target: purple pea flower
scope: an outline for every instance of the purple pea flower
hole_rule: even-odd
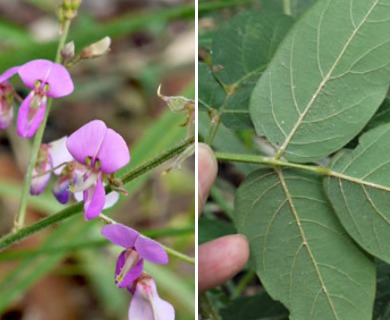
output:
[[[47,97],[58,98],[68,95],[73,92],[74,86],[71,78],[66,68],[61,65],[48,60],[39,59],[28,62],[24,65],[11,68],[5,71],[0,77],[0,83],[4,83],[8,79],[17,73],[25,85],[32,90],[23,101],[19,109],[17,121],[17,131],[20,136],[26,138],[31,138],[36,132],[44,117],[46,107]]]
[[[174,309],[171,304],[165,301],[159,297],[157,290],[156,285],[154,281],[149,275],[143,274],[136,282],[134,286],[130,290],[133,295],[130,305],[128,316],[129,316],[129,320],[175,320],[175,313]]]
[[[68,150],[77,162],[85,166],[86,170],[81,181],[78,181],[74,186],[72,191],[75,192],[83,191],[85,220],[89,220],[97,217],[103,209],[105,202],[105,190],[102,180],[105,175],[111,175],[130,162],[130,153],[125,141],[118,133],[113,130],[108,128],[103,121],[95,120],[88,123],[69,136],[67,143]]]
[[[137,231],[122,224],[113,224],[104,226],[101,232],[103,236],[113,243],[126,249],[119,255],[116,266],[115,280],[119,288],[129,287],[135,280],[141,276],[143,269],[143,259],[147,260],[153,263],[164,264],[168,264],[168,255],[160,244],[153,240],[141,236]]]
[[[13,91],[14,93],[12,86],[6,81],[2,82],[4,83],[0,83],[0,130],[3,130],[7,128],[11,122],[13,118]]]
[[[62,138],[54,141],[47,144],[42,144],[40,147],[36,164],[33,171],[33,177],[30,189],[30,195],[38,195],[42,193],[49,181],[53,170],[56,175],[60,174],[64,168],[61,164],[65,164],[73,160],[72,156],[69,153],[66,148],[66,142],[67,137]]]

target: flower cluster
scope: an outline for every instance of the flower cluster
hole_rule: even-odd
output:
[[[98,217],[103,209],[112,206],[118,198],[118,194],[114,192],[106,196],[103,180],[112,176],[118,170],[130,162],[130,154],[125,141],[118,133],[107,127],[103,121],[95,120],[85,125],[71,135],[50,143],[41,145],[34,171],[34,176],[30,190],[31,195],[38,195],[44,190],[50,178],[52,170],[58,178],[53,188],[53,192],[59,203],[66,204],[70,199],[73,192],[76,199],[84,200],[84,213],[86,221]]]
[[[113,243],[124,248],[117,260],[115,276],[115,282],[119,288],[126,288],[133,294],[129,310],[129,319],[136,320],[172,320],[176,317],[173,307],[167,302],[161,299],[158,294],[155,283],[151,276],[147,274],[143,271],[143,261],[146,260],[153,263],[162,264],[168,264],[168,255],[160,244],[150,239],[143,237],[135,230],[121,224],[111,224],[106,226],[102,230],[102,235]]]
[[[73,196],[77,201],[83,201],[84,214],[85,220],[90,220],[98,217],[104,208],[111,206],[118,200],[119,194],[114,191],[106,195],[105,184],[109,184],[112,190],[118,190],[119,181],[114,178],[114,174],[130,162],[130,153],[126,143],[122,136],[112,129],[108,128],[102,120],[95,120],[86,124],[69,136],[40,146],[32,175],[30,195],[41,195],[53,174],[56,178],[52,191],[55,197],[62,204],[68,203]],[[129,319],[134,320],[174,320],[175,314],[173,306],[159,297],[153,277],[144,272],[144,260],[159,264],[168,264],[168,257],[163,247],[158,243],[141,235],[135,230],[120,224],[109,224],[102,229],[102,235],[113,243],[124,248],[116,263],[115,282],[118,287],[127,289],[133,296],[129,310]],[[16,94],[8,79],[17,73],[22,81],[31,91],[20,105],[17,120],[17,133],[24,138],[30,138],[38,131],[46,112],[47,97],[57,98],[69,95],[74,89],[72,80],[65,66],[46,60],[33,60],[23,65],[10,68],[0,76],[0,130],[6,129],[13,120],[13,105]],[[96,56],[98,51],[107,51],[107,39],[99,46],[91,46],[89,56]]]

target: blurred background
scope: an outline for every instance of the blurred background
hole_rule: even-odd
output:
[[[194,55],[195,49],[194,2],[183,0],[83,0],[78,16],[73,22],[68,40],[73,40],[78,53],[84,47],[109,35],[112,39],[111,52],[103,57],[81,62],[70,70],[76,89],[71,96],[55,100],[44,137],[44,142],[49,142],[70,134],[84,124],[94,119],[100,119],[123,136],[129,145],[132,159],[125,171],[133,169],[185,139],[186,128],[178,126],[186,120],[183,114],[173,114],[156,94],[159,83],[164,95],[181,95],[194,98]],[[114,270],[118,251],[100,236],[101,221],[85,222],[82,213],[41,232],[0,255],[0,319],[78,320],[85,319],[128,319],[127,312],[131,295],[125,290],[118,290],[114,283]],[[118,204],[105,213],[118,221],[134,228],[183,253],[194,256],[194,160],[192,156],[184,162],[181,168],[162,174],[169,164],[165,164],[125,185],[128,197],[122,196]],[[53,0],[0,1],[0,73],[11,67],[37,58],[54,59],[58,36],[57,9],[61,1]],[[18,138],[14,124],[9,129],[0,133],[0,235],[4,235],[11,230],[15,213],[17,212],[23,177],[29,157],[31,141]],[[168,266],[146,265],[146,269],[156,280],[160,296],[175,307],[178,320],[193,319],[195,299],[194,290],[194,267],[171,257]],[[31,198],[27,219],[27,225],[64,208],[52,196],[49,186],[43,195]],[[15,76],[11,81],[20,95],[25,96],[28,92]]]

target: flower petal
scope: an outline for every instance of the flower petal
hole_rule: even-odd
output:
[[[100,170],[107,174],[111,174],[115,172],[129,163],[130,159],[130,153],[126,143],[124,139],[118,133],[111,129],[107,129],[104,139],[102,143],[98,152],[97,157],[100,161],[101,165]]]
[[[41,105],[35,109],[31,108],[31,105],[34,94],[32,91],[24,100],[21,105],[19,109],[17,121],[17,131],[20,136],[26,138],[31,138],[36,132],[42,121],[44,117],[46,106],[46,97],[42,97]]]
[[[111,224],[103,227],[101,233],[103,236],[113,243],[117,245],[121,246],[125,248],[133,248],[136,242],[139,237],[139,233],[135,230],[124,225],[120,224]]]
[[[66,146],[67,136],[66,136],[54,141],[49,144],[50,146],[50,153],[52,161],[52,164],[53,168],[58,166],[63,163],[72,161],[74,159],[68,151]],[[57,175],[59,175],[62,171],[64,167],[65,166],[62,166],[57,169],[53,172]]]
[[[71,194],[70,190],[69,192],[70,183],[69,179],[66,177],[59,177],[55,184],[54,185],[53,190],[52,190],[55,197],[61,204],[65,204],[69,202]]]
[[[95,120],[86,124],[69,136],[66,144],[67,148],[70,153],[79,163],[86,164],[87,157],[90,157],[91,159],[95,159],[101,145],[106,134],[107,128],[104,122],[99,120]]]
[[[37,80],[39,80],[45,83],[49,84],[49,89],[46,96],[57,98],[68,95],[73,92],[74,86],[71,78],[68,71],[65,67],[61,65],[48,60],[38,59],[29,62],[20,67],[18,74],[26,86],[32,89],[34,88]]]
[[[102,211],[104,206],[105,200],[105,190],[100,176],[99,175],[96,185],[93,185],[87,189],[84,193],[84,212],[85,220],[90,220],[97,217]]]
[[[13,120],[13,106],[10,107],[5,105],[3,109],[0,105],[0,130],[5,130]],[[1,100],[0,102],[1,104]]]
[[[20,68],[20,66],[15,66],[17,67],[13,67],[7,70],[2,74],[0,76],[0,83],[1,83],[8,79],[17,73]]]
[[[171,304],[161,299],[159,296],[153,279],[149,279],[145,280],[144,279],[137,282],[136,288],[132,299],[130,304],[129,313],[129,319],[134,320],[175,320],[175,313],[174,309]]]
[[[167,264],[168,262],[168,256],[167,254],[161,245],[157,242],[153,240],[140,236],[137,240],[135,244],[135,249],[138,251],[142,258],[149,261],[153,263],[163,264]]]
[[[127,273],[119,283],[116,281],[118,287],[121,288],[125,288],[129,286],[142,274],[144,266],[143,259],[141,259],[131,270],[131,271]],[[126,250],[125,250],[119,255],[116,266],[115,278],[117,278],[125,264],[126,258]]]
[[[47,185],[50,179],[51,173],[47,173],[38,177],[34,177],[32,180],[30,188],[30,194],[33,195],[37,195],[41,194]],[[33,172],[33,176],[38,174],[38,173],[34,168]]]
[[[110,208],[116,204],[116,203],[119,199],[119,193],[114,191],[113,191],[106,195],[106,196],[104,208],[103,208],[104,210]]]

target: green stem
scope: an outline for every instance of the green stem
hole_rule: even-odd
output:
[[[206,293],[203,293],[199,294],[199,312],[202,317],[202,320],[221,320],[221,319],[217,311],[214,307]]]
[[[41,255],[56,254],[62,252],[67,253],[74,252],[78,250],[88,249],[92,249],[109,245],[111,243],[106,239],[101,239],[97,240],[93,240],[61,246],[45,247],[37,249],[29,250],[15,250],[4,252],[0,255],[0,261],[4,261],[17,260],[22,259],[28,257],[35,257]],[[175,229],[149,230],[145,230],[142,234],[149,237],[156,238],[163,236],[166,237],[175,237],[184,235],[193,234],[193,227],[186,227],[188,228]]]
[[[258,155],[249,155],[235,154],[216,152],[215,155],[218,160],[247,163],[268,165],[278,167],[284,167],[303,170],[317,173],[317,174],[329,176],[334,173],[328,168],[320,166],[315,166],[303,165],[280,160],[274,158],[266,157]]]
[[[220,122],[221,113],[218,112],[218,114],[213,115],[210,122],[210,127],[208,135],[205,141],[205,143],[206,143],[211,146],[214,139],[218,130]]]
[[[232,295],[232,299],[238,298],[251,281],[256,277],[256,273],[254,271],[250,270],[244,275],[236,286],[233,294]]]
[[[291,16],[292,14],[291,9],[291,5],[290,0],[283,0],[283,10],[284,14]]]
[[[0,239],[0,252],[14,244],[34,234],[43,229],[73,216],[82,211],[83,207],[82,202],[77,204],[73,205],[66,208],[53,215],[43,219],[30,226],[25,227],[15,232],[5,236]],[[125,174],[120,178],[124,183],[128,183],[144,173],[158,166],[163,162],[174,157],[182,152],[190,145],[194,143],[194,137],[187,139],[176,146],[168,150],[159,156],[152,159],[144,164]],[[111,187],[107,187],[106,192],[110,191]]]
[[[206,2],[199,3],[198,8],[198,12],[200,13],[204,13],[210,11],[212,11],[218,9],[230,7],[253,4],[255,2],[252,0],[236,0],[234,1],[230,1]]]
[[[160,243],[165,250],[169,255],[179,259],[190,264],[195,265],[195,259],[189,256],[175,250]]]
[[[29,192],[33,176],[33,172],[38,155],[44,132],[49,114],[51,110],[52,103],[52,99],[48,99],[47,103],[44,117],[34,137],[33,145],[31,151],[30,160],[26,171],[19,209],[18,213],[15,218],[14,227],[13,231],[16,232],[24,226],[25,216],[26,216],[27,204],[29,196]],[[63,33],[60,36],[56,57],[54,62],[59,63],[61,59],[61,51],[65,43],[69,30],[71,20],[65,22]]]
[[[29,192],[33,176],[33,172],[38,155],[40,146],[42,141],[43,135],[47,120],[51,107],[52,99],[48,99],[44,118],[42,122],[35,135],[31,152],[30,159],[26,172],[20,203],[18,214],[15,218],[14,227],[13,231],[15,232],[23,227],[25,219],[28,198],[29,196]]]

